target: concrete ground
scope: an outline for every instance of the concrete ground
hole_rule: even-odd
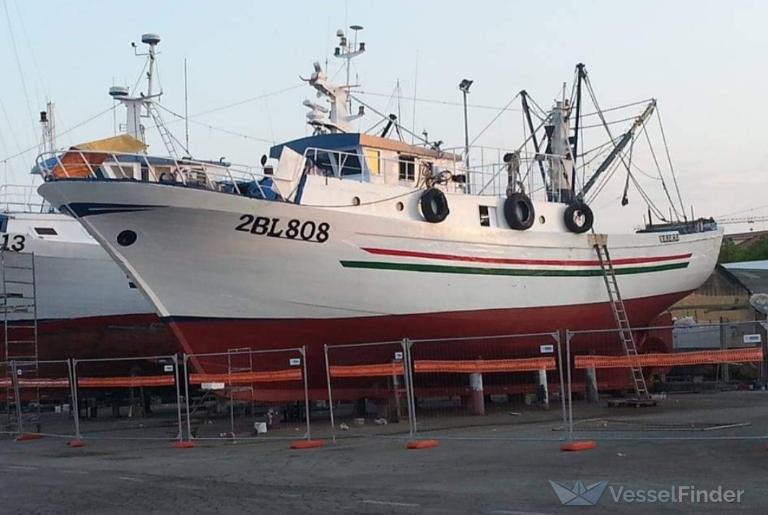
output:
[[[442,442],[434,449],[406,450],[404,436],[344,438],[314,450],[289,450],[287,440],[264,440],[241,443],[206,442],[193,449],[171,449],[167,442],[131,440],[93,440],[80,450],[67,447],[64,439],[48,438],[23,443],[0,438],[0,514],[23,513],[293,513],[328,512],[353,513],[569,513],[578,508],[562,505],[548,482],[552,480],[568,484],[580,479],[587,485],[608,480],[608,486],[596,507],[583,508],[593,513],[691,513],[765,512],[768,508],[768,449],[768,396],[753,392],[733,392],[717,395],[688,396],[670,400],[660,410],[606,410],[576,403],[574,419],[599,442],[597,449],[576,453],[561,453],[557,439],[563,434],[552,420],[516,422],[527,414],[511,417],[508,423],[438,431]],[[667,489],[674,485],[693,485],[697,488],[743,490],[740,503],[645,503],[615,502],[612,495],[622,487],[626,490]],[[736,428],[717,428],[721,422],[736,422]]]

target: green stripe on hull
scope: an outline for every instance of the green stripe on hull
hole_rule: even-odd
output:
[[[488,268],[444,265],[421,264],[386,262],[360,261],[341,261],[342,266],[346,268],[352,268],[422,272],[458,274],[469,274],[507,276],[537,276],[578,277],[602,276],[602,269],[573,270],[551,269],[522,269],[500,268]],[[688,262],[652,266],[619,268],[614,269],[616,275],[627,275],[682,269],[688,267]]]

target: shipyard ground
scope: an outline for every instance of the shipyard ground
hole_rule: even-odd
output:
[[[403,438],[346,438],[314,450],[289,450],[286,441],[278,440],[243,443],[206,443],[194,449],[171,449],[166,442],[98,441],[79,449],[70,449],[61,439],[47,438],[23,443],[0,438],[0,514],[17,513],[303,513],[572,513],[580,508],[560,505],[548,481],[593,483],[602,480],[627,489],[666,489],[673,485],[694,485],[698,488],[744,490],[740,503],[661,504],[614,502],[607,490],[596,507],[581,508],[592,513],[693,513],[765,512],[768,507],[768,460],[767,439],[748,437],[766,433],[768,394],[760,392],[731,393],[701,396],[708,409],[681,411],[678,421],[703,421],[708,415],[720,421],[750,420],[751,425],[711,436],[743,435],[746,439],[632,440],[600,440],[596,449],[574,453],[560,452],[558,441],[473,440],[488,435],[489,427],[463,428],[456,433],[469,439],[445,439],[434,449],[406,450]],[[649,416],[647,411],[634,409],[611,412],[614,418],[630,419]],[[541,422],[541,437],[555,438],[551,422]],[[494,429],[494,436],[516,435],[515,425]],[[526,425],[524,434],[531,435],[538,423]]]

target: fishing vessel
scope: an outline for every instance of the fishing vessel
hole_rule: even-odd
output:
[[[325,397],[322,345],[398,339],[472,336],[613,327],[615,322],[593,241],[603,221],[586,203],[593,187],[605,178],[610,167],[629,158],[626,152],[657,106],[649,101],[627,131],[612,138],[604,157],[589,177],[578,184],[577,159],[585,160],[578,146],[582,85],[589,85],[584,67],[577,67],[576,98],[560,98],[535,126],[528,110],[531,133],[524,144],[535,144],[535,151],[526,156],[521,147],[510,149],[498,163],[469,166],[469,147],[451,151],[434,142],[410,143],[389,136],[405,129],[391,116],[378,134],[356,132],[353,121],[365,115],[365,107],[353,110],[350,84],[335,85],[318,63],[307,82],[327,104],[306,102],[314,135],[275,145],[259,167],[181,158],[172,138],[164,136],[168,157],[78,150],[61,153],[52,167],[47,156],[39,158],[47,181],[38,191],[53,205],[75,217],[143,291],[188,353],[223,352],[236,348],[308,347],[311,396]],[[631,324],[640,328],[705,281],[715,265],[723,232],[709,219],[688,220],[683,212],[679,220],[651,221],[638,231],[604,234]],[[149,91],[140,97],[117,96],[126,106],[134,137],[140,140],[139,115],[152,116],[154,109],[150,62]],[[348,61],[366,50],[341,34],[336,55]],[[538,340],[520,340],[520,357],[538,353]],[[159,37],[147,37],[152,60]],[[192,360],[202,370],[206,363]],[[524,107],[530,98],[522,92]]]

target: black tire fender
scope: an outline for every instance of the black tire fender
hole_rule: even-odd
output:
[[[568,206],[564,213],[564,222],[569,231],[579,234],[589,231],[593,227],[594,217],[593,213],[590,207],[583,203],[576,203]]]
[[[534,224],[535,218],[535,209],[533,204],[528,196],[520,192],[516,192],[508,196],[504,204],[504,213],[506,221],[511,228],[517,230],[527,230]]]
[[[421,212],[427,222],[434,223],[443,222],[450,212],[446,196],[442,191],[436,188],[429,188],[421,195],[420,202]]]

